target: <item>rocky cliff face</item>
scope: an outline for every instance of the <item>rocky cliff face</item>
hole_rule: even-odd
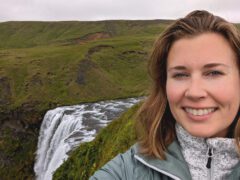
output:
[[[32,104],[29,103],[24,105],[16,110],[12,110],[1,112],[0,117],[0,173],[0,177],[4,179],[14,179],[17,177],[20,179],[34,179],[34,174],[33,167],[35,159],[34,154],[36,150],[37,146],[38,134],[39,129],[42,118],[43,118],[44,112],[39,112],[34,109],[34,103]]]
[[[33,178],[34,174],[33,175],[32,164],[34,163],[34,159],[33,155],[36,147],[37,134],[40,122],[42,117],[42,113],[34,111],[34,103],[32,104],[24,105],[18,109],[10,110],[9,106],[12,101],[12,91],[9,78],[5,76],[1,76],[0,79],[0,177],[4,179],[12,179],[16,177],[23,178]]]

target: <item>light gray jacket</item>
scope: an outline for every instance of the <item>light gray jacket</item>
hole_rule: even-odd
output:
[[[177,141],[174,141],[168,148],[166,155],[166,160],[161,160],[154,158],[150,158],[138,153],[138,145],[136,144],[133,146],[126,152],[117,156],[97,171],[95,173],[89,180],[171,180],[191,180],[191,177],[187,163],[185,161],[180,149],[180,147]],[[240,162],[233,170],[227,180],[240,180]]]

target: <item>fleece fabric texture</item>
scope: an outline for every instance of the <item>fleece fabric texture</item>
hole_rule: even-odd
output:
[[[231,173],[234,168],[239,162],[239,157],[237,153],[237,149],[235,145],[235,139],[229,138],[205,138],[195,137],[189,134],[183,127],[176,123],[176,132],[178,140],[180,144],[182,153],[189,167],[190,172],[193,180],[208,179],[216,180],[220,180],[227,179],[226,177]],[[212,155],[210,163],[210,168],[207,168],[207,164],[209,156],[209,150],[211,151]]]

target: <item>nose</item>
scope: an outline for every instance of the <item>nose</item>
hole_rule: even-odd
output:
[[[185,93],[185,97],[186,97],[192,100],[198,100],[206,97],[207,95],[207,93],[205,89],[204,88],[204,84],[200,81],[202,80],[196,80],[198,79],[193,80],[193,78],[189,83],[186,89]]]

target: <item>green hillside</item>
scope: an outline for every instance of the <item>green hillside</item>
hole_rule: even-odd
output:
[[[51,45],[49,44],[57,45],[67,45],[78,44],[80,41],[85,42],[90,40],[99,39],[107,39],[115,37],[123,36],[138,35],[147,35],[145,36],[153,35],[159,33],[159,30],[163,29],[170,21],[157,20],[153,21],[126,21],[122,20],[114,21],[108,20],[110,21],[84,22],[75,21],[57,22],[8,22],[0,23],[0,40],[1,38],[0,47],[1,49],[12,48],[20,48],[33,47],[41,45]]]
[[[34,179],[33,167],[34,161],[34,152],[36,151],[38,132],[44,115],[47,110],[63,105],[67,105],[78,104],[84,102],[93,102],[101,100],[123,98],[137,96],[141,96],[147,93],[147,88],[149,84],[146,68],[146,62],[149,52],[154,40],[169,22],[156,20],[157,21],[110,21],[88,22],[10,22],[0,23],[0,177],[4,179],[14,179],[14,177],[19,177],[19,179]]]
[[[53,107],[57,105],[75,104],[81,102],[85,102],[94,101],[102,99],[110,99],[122,97],[137,96],[143,92],[147,84],[145,65],[149,50],[156,35],[161,32],[165,25],[156,21],[101,21],[99,22],[12,22],[0,23],[0,85],[1,89],[0,104],[0,108],[4,110],[9,109],[15,109],[24,104],[34,104],[34,107],[46,110],[50,103]]]

